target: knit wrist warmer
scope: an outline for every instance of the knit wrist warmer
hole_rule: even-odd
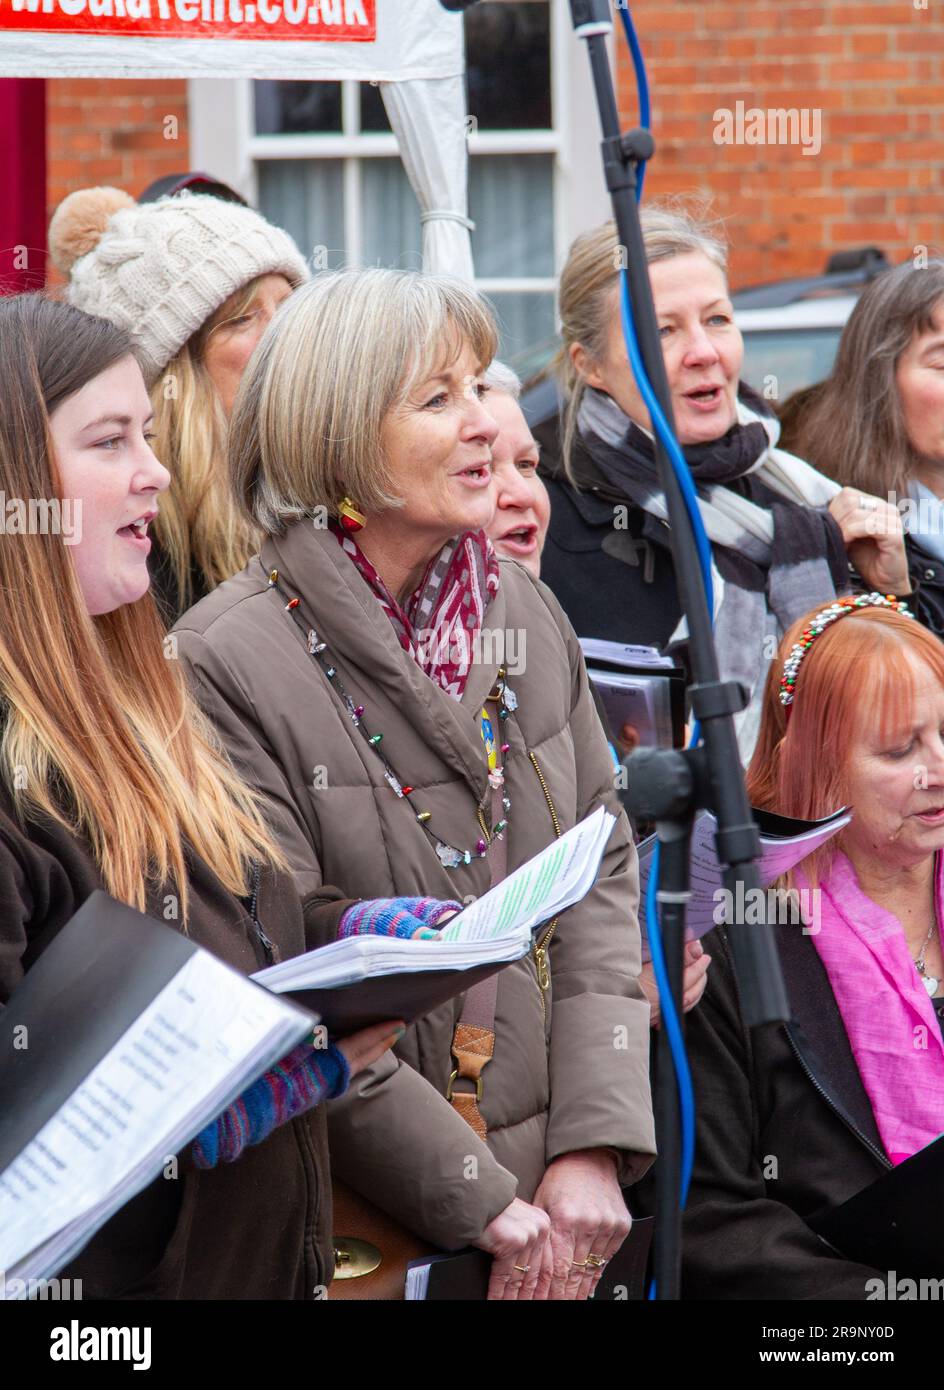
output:
[[[234,1162],[248,1145],[261,1142],[279,1126],[319,1104],[323,1100],[336,1098],[345,1091],[350,1079],[350,1070],[344,1053],[333,1043],[325,1050],[304,1044],[297,1047],[251,1086],[220,1116],[203,1130],[194,1141],[192,1155],[195,1166],[201,1169],[212,1168],[220,1162]]]
[[[461,903],[426,897],[400,897],[387,899],[364,900],[354,904],[344,913],[339,926],[339,938],[361,934],[374,934],[410,938],[422,927],[433,928],[446,913],[461,910]]]

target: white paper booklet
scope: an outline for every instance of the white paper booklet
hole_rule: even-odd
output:
[[[671,657],[663,655],[657,647],[619,643],[602,639],[580,638],[579,642],[586,662],[589,666],[594,661],[606,661],[623,667],[649,666],[656,668],[672,668],[675,664]]]
[[[252,978],[275,992],[294,992],[344,986],[378,975],[470,968],[488,962],[512,960],[529,948],[532,930],[580,900],[593,884],[616,817],[600,808],[505,878],[503,882],[451,919],[433,941],[364,935],[344,939],[257,972]]]

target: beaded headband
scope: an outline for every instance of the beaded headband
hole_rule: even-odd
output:
[[[787,707],[787,715],[794,698],[797,675],[803,659],[814,642],[830,624],[847,615],[871,607],[887,608],[910,617],[914,616],[903,601],[897,599],[892,595],[882,595],[874,590],[872,593],[840,598],[815,615],[792,648],[784,664],[779,697],[781,704]]]

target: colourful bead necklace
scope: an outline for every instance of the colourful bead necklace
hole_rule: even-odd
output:
[[[439,838],[431,825],[432,812],[418,808],[413,798],[414,788],[398,776],[381,748],[383,733],[371,731],[365,719],[365,707],[355,701],[344,686],[322,640],[315,629],[307,626],[298,612],[300,598],[292,597],[284,604],[285,610],[304,634],[308,652],[344,705],[353,723],[382,765],[384,778],[397,797],[410,805],[416,820],[434,844],[438,858],[447,869],[458,868],[486,855],[493,841],[502,838],[508,826],[511,803],[505,784],[504,770],[511,745],[504,739],[497,745],[494,728],[485,707],[480,712],[480,727],[489,768],[488,783],[493,792],[501,792],[503,817],[489,828],[485,819],[485,807],[476,808],[482,833],[473,850],[456,848]],[[505,668],[499,667],[496,687],[486,699],[497,704],[500,730],[517,707],[517,698],[507,682]],[[285,597],[276,569],[268,574],[268,587],[275,588]],[[504,763],[498,765],[497,752],[500,748]]]

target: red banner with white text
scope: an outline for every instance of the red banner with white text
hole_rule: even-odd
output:
[[[0,0],[0,33],[53,33],[70,35],[185,38],[280,39],[331,41],[373,41],[376,37],[376,0]]]

